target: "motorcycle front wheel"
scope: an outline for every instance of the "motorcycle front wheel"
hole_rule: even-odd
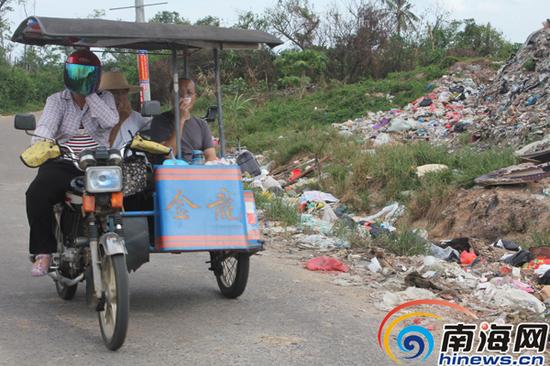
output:
[[[121,253],[113,256],[103,255],[101,259],[101,278],[104,291],[103,305],[98,314],[102,338],[107,348],[111,350],[116,350],[123,345],[127,333],[129,314],[129,299],[128,276],[125,258]]]

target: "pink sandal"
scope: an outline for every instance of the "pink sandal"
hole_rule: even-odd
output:
[[[32,267],[31,274],[34,277],[40,277],[48,274],[51,257],[52,256],[49,254],[38,254],[40,255],[36,255],[35,260]]]

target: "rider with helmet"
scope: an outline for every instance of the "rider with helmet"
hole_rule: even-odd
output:
[[[64,82],[66,89],[48,97],[42,114],[38,122],[32,144],[44,138],[54,139],[61,145],[68,146],[77,154],[83,150],[104,146],[109,147],[110,130],[117,124],[119,118],[113,95],[107,91],[97,92],[101,76],[101,62],[94,53],[88,50],[78,50],[68,57],[64,66]],[[30,253],[36,257],[32,269],[32,276],[42,276],[48,273],[51,256],[58,249],[53,231],[53,220],[52,209],[55,204],[62,201],[72,179],[82,174],[71,161],[60,159],[47,162],[39,168],[37,175],[30,185],[26,193],[26,203],[27,215],[30,227]]]

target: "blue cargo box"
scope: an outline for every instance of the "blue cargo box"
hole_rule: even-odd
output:
[[[155,166],[156,204],[156,231],[155,250],[162,252],[203,251],[222,250],[260,250],[261,246],[255,206],[252,192],[244,192],[239,166],[173,166]]]

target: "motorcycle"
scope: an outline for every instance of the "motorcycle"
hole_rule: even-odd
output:
[[[94,150],[86,150],[77,155],[68,147],[57,144],[56,140],[46,139],[28,148],[23,158],[30,156],[71,160],[84,174],[71,180],[70,188],[66,193],[64,202],[56,204],[53,209],[54,221],[54,233],[57,243],[57,252],[53,254],[48,275],[54,279],[58,296],[65,300],[71,300],[75,295],[79,282],[86,280],[86,294],[87,302],[93,305],[98,314],[101,335],[107,348],[116,351],[124,342],[128,328],[129,306],[128,271],[126,257],[128,253],[124,237],[122,213],[123,205],[124,191],[122,165],[125,151],[133,146],[138,150],[140,143],[153,152],[165,154],[170,150],[159,144],[139,139],[121,150],[99,147]],[[34,115],[17,115],[14,127],[27,131],[35,128]],[[30,166],[35,164],[30,158],[26,164]],[[44,154],[38,150],[52,152]]]

